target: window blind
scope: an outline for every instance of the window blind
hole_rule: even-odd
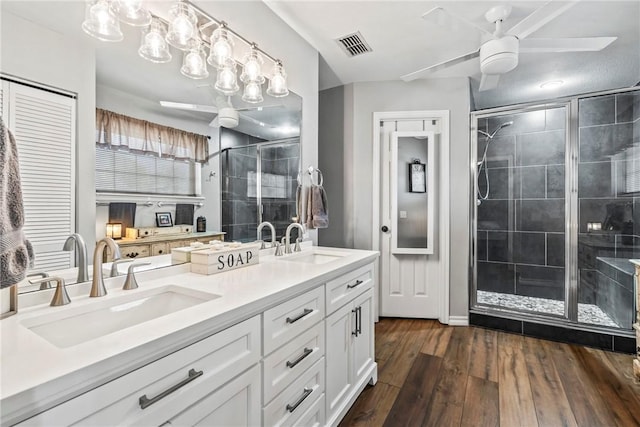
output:
[[[96,154],[96,190],[100,192],[111,192],[196,196],[196,188],[195,181],[197,164],[193,162],[159,158],[154,156],[120,150],[114,150],[97,145]]]
[[[3,81],[2,100],[3,109],[2,113],[17,142],[22,189],[23,193],[25,222],[23,231],[34,247],[35,256],[34,269],[41,270],[63,269],[73,266],[72,259],[73,252],[61,251],[66,238],[75,231],[75,106],[75,99],[69,97],[11,82]]]

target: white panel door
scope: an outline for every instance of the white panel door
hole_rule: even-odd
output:
[[[440,297],[439,293],[441,288],[438,260],[439,256],[437,244],[433,255],[392,254],[392,236],[395,231],[392,223],[391,156],[391,134],[396,131],[433,131],[436,135],[436,147],[439,139],[439,121],[430,120],[385,120],[380,128],[381,176],[380,248],[381,252],[380,269],[381,301],[380,316],[419,318],[439,318]],[[435,185],[435,203],[438,204],[438,168],[436,168]],[[435,230],[434,242],[438,242],[438,234]],[[436,216],[434,230],[438,229]],[[439,159],[437,148],[434,158]]]

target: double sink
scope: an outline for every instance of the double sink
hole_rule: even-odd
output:
[[[47,308],[45,314],[20,321],[22,325],[58,348],[66,348],[81,344],[124,329],[154,320],[160,317],[196,306],[223,297],[220,295],[196,290],[172,284],[150,289],[141,289],[130,294],[111,298],[101,298],[92,303],[76,307],[70,306],[61,311],[56,308]],[[326,264],[340,259],[350,254],[348,253],[314,247],[310,250],[275,258],[269,262],[291,262],[318,265]]]

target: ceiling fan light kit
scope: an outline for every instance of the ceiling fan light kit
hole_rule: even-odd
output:
[[[237,65],[242,65],[242,74],[239,79],[246,85],[242,95],[246,102],[258,103],[263,101],[261,85],[269,79],[267,94],[274,97],[283,97],[289,94],[286,75],[282,62],[258,48],[256,44],[249,41],[229,28],[225,22],[212,17],[198,7],[186,0],[179,0],[170,7],[166,21],[160,17],[152,15],[143,5],[143,0],[87,0],[85,16],[82,28],[86,33],[100,40],[116,42],[123,40],[123,34],[119,27],[120,22],[135,26],[143,26],[142,38],[138,53],[142,58],[155,63],[165,63],[171,61],[172,57],[169,46],[184,51],[183,62],[180,70],[183,75],[193,79],[203,79],[209,76],[207,64],[217,69],[215,89],[228,96],[238,93],[240,89],[238,84]],[[240,41],[250,48],[250,52],[240,60],[234,57],[234,38]],[[274,63],[271,77],[263,75],[262,68],[265,57]],[[204,50],[209,47],[209,56]]]
[[[614,41],[617,37],[590,37],[537,39],[528,37],[575,5],[578,1],[574,0],[568,2],[548,1],[505,32],[503,28],[503,23],[510,15],[513,8],[509,5],[497,6],[490,9],[485,13],[485,19],[495,25],[495,31],[490,33],[480,26],[464,17],[457,16],[443,7],[437,7],[423,14],[423,18],[432,20],[443,21],[443,14],[447,13],[453,18],[465,25],[472,27],[489,40],[484,42],[477,50],[460,55],[446,61],[417,70],[402,76],[403,80],[410,81],[427,76],[431,73],[447,68],[478,58],[482,75],[478,91],[484,91],[494,89],[498,86],[500,75],[508,73],[518,66],[520,52],[525,54],[598,51],[605,48]]]

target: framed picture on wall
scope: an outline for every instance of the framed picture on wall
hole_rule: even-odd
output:
[[[166,212],[162,213],[156,213],[156,221],[157,227],[171,227],[173,226],[171,213],[169,212]]]
[[[409,165],[409,191],[413,193],[426,193],[426,171],[425,166],[426,165],[417,160],[410,164]]]

